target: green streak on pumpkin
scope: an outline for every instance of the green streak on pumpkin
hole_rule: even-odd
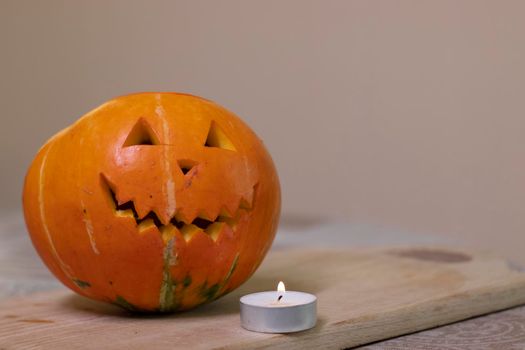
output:
[[[72,280],[79,288],[83,289],[91,287],[91,284],[89,282],[77,279],[72,279]]]
[[[211,301],[215,299],[220,288],[220,286],[219,284],[215,284],[209,287],[207,287],[207,284],[204,284],[201,291],[201,296],[207,301]]]
[[[223,286],[229,281],[237,266],[239,257],[239,253],[237,253],[228,272],[222,284],[223,284]]]
[[[183,287],[186,288],[192,283],[192,279],[191,276],[187,275],[183,281]]]
[[[163,268],[162,283],[160,288],[159,303],[159,311],[164,312],[172,311],[176,309],[176,305],[174,295],[175,288],[176,284],[171,275],[170,267],[175,263],[176,258],[173,254],[173,247],[175,242],[175,238],[171,238],[166,245],[164,249],[163,258]]]
[[[114,303],[114,304],[123,308],[129,311],[134,312],[141,311],[141,310],[129,302],[123,297],[119,295],[117,295],[116,299]]]
[[[203,285],[202,285],[200,294],[204,300],[208,302],[218,298],[222,295],[226,293],[223,289],[226,285],[235,271],[238,264],[239,254],[238,252],[233,260],[229,270],[224,279],[221,283],[216,283],[209,287],[207,286],[207,282]]]

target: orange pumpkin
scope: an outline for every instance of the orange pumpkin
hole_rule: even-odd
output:
[[[278,222],[280,209],[280,192],[278,178],[271,158],[260,140],[248,126],[230,112],[212,102],[190,95],[174,93],[140,93],[114,99],[93,110],[53,137],[41,148],[29,169],[25,181],[23,200],[26,223],[34,245],[44,262],[57,278],[77,293],[98,300],[114,303],[131,310],[164,312],[188,309],[217,298],[239,286],[256,270],[272,243]]]

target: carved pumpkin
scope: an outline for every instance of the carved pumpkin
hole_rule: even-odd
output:
[[[187,309],[218,298],[243,283],[257,268],[273,241],[280,212],[280,192],[278,178],[271,159],[262,143],[249,127],[233,114],[212,102],[193,96],[174,93],[143,93],[121,97],[105,103],[50,139],[39,151],[26,176],[23,199],[26,223],[34,245],[47,266],[66,286],[87,297],[117,304],[130,310],[163,312]]]

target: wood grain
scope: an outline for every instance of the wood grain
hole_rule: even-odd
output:
[[[525,303],[525,274],[515,269],[503,260],[488,254],[475,254],[446,250],[442,248],[398,248],[393,249],[345,250],[298,250],[272,252],[258,272],[243,287],[220,300],[189,312],[167,316],[138,316],[128,314],[112,306],[94,302],[75,295],[64,289],[4,301],[0,306],[0,348],[15,349],[51,349],[62,348],[73,349],[96,348],[112,349],[177,348],[226,348],[230,349],[257,348],[342,348],[355,346],[448,323]],[[289,289],[307,291],[316,294],[319,300],[319,324],[310,331],[287,335],[272,335],[249,332],[239,326],[238,297],[249,292],[273,289],[280,278],[285,281]]]
[[[489,315],[451,324],[417,333],[411,334],[357,348],[361,350],[485,350],[525,350],[525,307],[522,306]]]

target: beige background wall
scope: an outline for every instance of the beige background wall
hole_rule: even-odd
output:
[[[511,254],[518,257],[525,246],[525,19],[525,1],[124,1],[0,1],[0,21],[1,185],[0,207],[4,210],[18,210],[24,172],[37,149],[48,137],[97,105],[114,96],[134,91],[155,90],[185,91],[216,100],[245,119],[265,141],[274,158],[282,179],[284,214],[302,214],[314,217],[337,217],[415,231],[467,237],[484,245],[511,246]]]

